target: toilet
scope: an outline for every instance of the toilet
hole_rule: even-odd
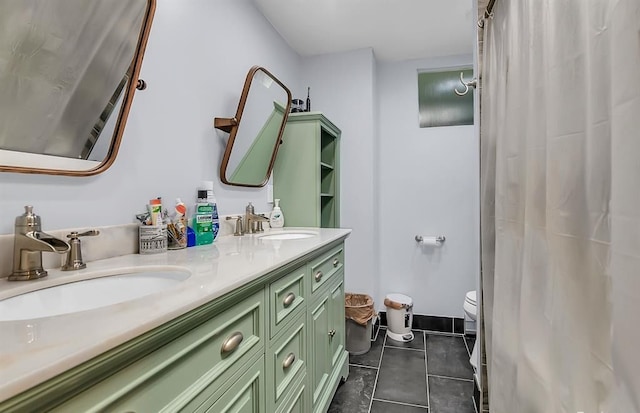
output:
[[[477,318],[477,291],[470,291],[466,293],[463,305],[465,316],[465,334],[476,334],[477,330],[476,322]],[[476,372],[478,367],[478,356],[477,352],[478,348],[478,340],[476,339],[470,358],[470,362]]]
[[[477,305],[477,295],[476,291],[470,291],[466,293],[464,302],[463,307],[465,314],[465,327],[464,325],[465,334],[476,334]]]

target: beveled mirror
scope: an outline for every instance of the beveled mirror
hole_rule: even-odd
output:
[[[215,118],[214,123],[215,127],[226,132],[230,133],[220,168],[220,176],[222,182],[229,185],[251,187],[262,187],[267,183],[274,164],[291,105],[291,94],[288,88],[265,68],[254,65],[248,72],[235,116],[234,118]]]
[[[138,77],[157,0],[21,0],[0,2],[0,135],[0,171],[80,176],[88,176],[102,172],[112,165],[116,157],[136,87],[144,84]]]

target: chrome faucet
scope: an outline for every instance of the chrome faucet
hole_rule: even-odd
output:
[[[41,231],[41,218],[33,213],[33,207],[29,205],[25,207],[25,213],[17,217],[15,221],[14,238],[13,270],[8,279],[12,281],[19,280],[28,280],[41,278],[47,276],[47,271],[43,269],[42,262],[42,252],[55,252],[61,254],[67,252],[70,248],[69,244],[65,241]]]
[[[247,207],[246,206],[244,223],[243,227],[245,232],[250,234],[258,232],[263,232],[262,226],[262,222],[267,222],[270,220],[263,215],[255,214],[255,209],[250,201]]]

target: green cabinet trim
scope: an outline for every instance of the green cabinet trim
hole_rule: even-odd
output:
[[[259,359],[234,383],[232,387],[210,406],[202,406],[196,412],[217,413],[223,413],[232,412],[237,413],[264,412],[263,407],[265,405],[264,398],[264,358]]]
[[[284,401],[279,409],[274,412],[278,413],[309,413],[308,400],[308,395],[306,382],[307,380],[306,375],[302,375],[297,379],[295,384],[293,384],[289,397]]]
[[[341,130],[332,122],[321,112],[303,112],[301,113],[293,113],[289,114],[287,123],[305,122],[312,121],[317,121],[322,122],[325,126],[332,134],[337,136],[341,134]]]

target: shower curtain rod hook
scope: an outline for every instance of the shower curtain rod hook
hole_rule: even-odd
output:
[[[460,72],[460,80],[461,84],[466,88],[462,91],[458,91],[456,87],[454,91],[458,96],[462,96],[466,95],[469,91],[470,87],[476,88],[477,84],[477,80],[478,79],[474,78],[468,82],[465,82],[463,72]]]
[[[489,13],[485,10],[482,17],[477,21],[477,26],[480,28],[484,28],[485,26],[485,20],[489,19],[493,19],[494,15],[493,11]]]

